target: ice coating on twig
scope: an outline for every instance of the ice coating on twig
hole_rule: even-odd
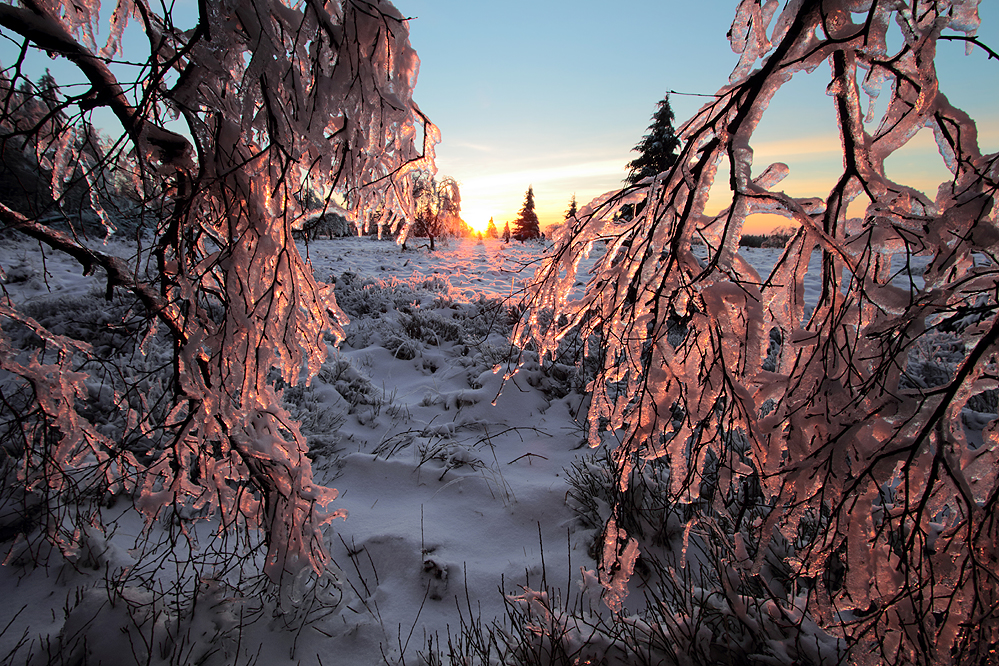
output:
[[[516,332],[519,344],[537,343],[542,353],[552,353],[571,331],[601,352],[602,365],[590,384],[589,441],[595,447],[613,432],[622,484],[634,458],[668,458],[671,498],[695,508],[712,496],[711,510],[692,510],[692,521],[720,531],[740,525],[731,547],[736,551],[754,543],[752,572],[759,572],[775,538],[796,544],[797,570],[810,581],[807,611],[827,628],[852,641],[859,662],[925,660],[943,664],[977,644],[996,641],[996,622],[978,623],[979,608],[993,608],[997,595],[997,561],[980,559],[977,548],[993,552],[997,536],[996,477],[981,470],[999,465],[995,447],[971,448],[961,420],[964,407],[994,379],[999,339],[996,296],[998,232],[994,209],[999,157],[980,154],[974,120],[951,106],[940,90],[933,63],[937,38],[946,30],[973,35],[978,26],[977,1],[898,3],[838,0],[790,2],[774,18],[775,4],[742,0],[729,36],[740,58],[729,84],[682,126],[680,158],[668,172],[592,201],[561,234],[529,293],[529,313]],[[829,73],[828,100],[835,108],[843,165],[821,198],[795,198],[777,189],[788,168],[777,163],[762,171],[753,162],[753,133],[772,96],[792,76],[826,65]],[[907,369],[911,358],[969,307],[982,316],[978,325],[964,329],[966,358],[943,384],[932,390],[915,388]],[[885,160],[925,128],[930,128],[953,179],[940,185],[934,199],[885,175]],[[768,275],[757,275],[738,252],[745,218],[756,213],[781,214],[797,228]],[[715,216],[704,215],[704,205],[720,162],[731,172],[732,204]],[[629,537],[615,524],[605,532],[602,571],[627,571],[623,549]],[[581,257],[602,245],[606,254],[594,265],[584,296],[569,300]],[[758,523],[746,528],[745,484],[757,486]],[[804,276],[819,274],[822,292],[814,307],[804,304]],[[917,257],[932,257],[919,279],[899,268]],[[600,578],[614,604],[622,588],[620,573]],[[898,30],[901,46],[888,50],[887,31]],[[873,101],[890,95],[878,119]],[[548,307],[563,316],[549,320],[538,314]],[[621,215],[644,200],[640,213]]]
[[[432,168],[439,131],[411,100],[419,66],[404,17],[387,0],[286,3],[279,0],[200,3],[194,27],[174,25],[170,10],[128,0],[116,1],[106,41],[98,52],[100,2],[42,1],[0,5],[0,25],[33,47],[66,59],[92,91],[67,96],[53,78],[39,94],[19,84],[20,63],[6,63],[0,82],[0,132],[5,142],[19,141],[50,174],[49,193],[59,211],[85,186],[85,203],[110,235],[115,225],[109,201],[119,202],[104,172],[122,173],[141,212],[136,251],[125,261],[90,245],[80,223],[67,209],[68,234],[47,226],[48,218],[0,205],[3,225],[76,257],[87,270],[105,270],[109,300],[119,290],[137,299],[146,322],[156,320],[172,357],[172,380],[150,407],[137,397],[115,399],[130,425],[121,438],[149,443],[142,461],[126,453],[84,461],[79,451],[114,447],[92,437],[86,422],[67,401],[82,379],[68,370],[67,355],[86,356],[85,348],[60,352],[58,364],[46,357],[31,363],[11,358],[4,367],[32,389],[37,402],[52,406],[37,417],[64,432],[64,441],[43,458],[65,474],[82,465],[115,471],[137,490],[136,505],[149,521],[168,514],[218,519],[222,528],[261,533],[267,552],[263,568],[271,579],[293,591],[322,576],[329,563],[322,529],[342,513],[331,506],[337,492],[314,483],[304,435],[282,405],[282,390],[314,376],[326,358],[327,340],[340,341],[346,318],[335,302],[331,286],[317,282],[292,238],[313,207],[346,213],[362,230],[378,220],[400,224],[412,207],[410,170]],[[134,90],[118,80],[107,59],[118,56],[125,29],[146,32],[147,61]],[[107,106],[125,131],[113,140],[91,134],[90,112]],[[25,475],[49,475],[49,468],[27,466]],[[8,320],[25,320],[6,308],[0,315]]]

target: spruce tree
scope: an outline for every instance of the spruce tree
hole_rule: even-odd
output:
[[[576,196],[574,192],[571,197],[569,207],[565,214],[564,220],[568,220],[574,218],[578,213]]]
[[[658,109],[654,114],[647,133],[633,150],[639,153],[638,157],[626,165],[630,172],[626,179],[626,184],[633,185],[648,177],[654,176],[670,169],[677,162],[680,143],[673,126],[674,115],[669,102],[668,93],[658,104]]]
[[[503,243],[509,243],[511,237],[511,233],[510,229],[509,222],[506,222],[505,225],[502,237]]]
[[[491,238],[498,238],[498,231],[496,226],[492,217],[491,217],[487,226],[486,235]]]
[[[520,241],[536,238],[541,236],[539,221],[535,212],[535,203],[534,199],[533,186],[530,186],[525,196],[525,202],[517,218],[514,222],[515,226],[513,237]]]

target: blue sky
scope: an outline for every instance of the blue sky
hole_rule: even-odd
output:
[[[506,0],[498,4],[469,0],[393,0],[410,22],[411,40],[422,61],[415,99],[442,131],[443,141],[438,148],[439,173],[456,178],[462,185],[464,219],[481,229],[492,216],[500,228],[518,213],[528,186],[533,184],[542,225],[560,222],[574,192],[580,204],[621,185],[626,166],[666,90],[709,95],[725,84],[737,60],[726,38],[737,0],[618,0],[612,3],[589,0]],[[824,196],[841,166],[834,111],[825,91],[829,70],[820,67],[813,75],[799,75],[780,90],[755,135],[756,163],[781,160],[791,166],[791,174],[780,186],[792,196]],[[989,61],[981,49],[965,57],[963,44],[940,42],[937,63],[942,89],[954,104],[977,120],[983,152],[999,151],[999,61]],[[888,176],[931,193],[947,175],[927,129],[887,163]],[[985,0],[980,7],[982,41],[999,50],[999,0]],[[704,104],[704,97],[673,94],[671,101],[678,126]],[[37,56],[35,78],[50,65],[55,72],[73,66]],[[0,61],[8,65],[17,52],[10,41],[0,39]],[[181,0],[180,5],[190,7],[193,23],[193,0]]]
[[[573,192],[581,203],[620,185],[633,148],[645,132],[657,104],[667,90],[710,95],[725,83],[737,60],[726,38],[737,3],[733,0],[619,0],[613,4],[588,0],[508,0],[500,4],[461,0],[395,0],[396,7],[410,18],[411,40],[422,61],[415,99],[443,132],[437,156],[440,173],[455,177],[462,184],[463,216],[473,226],[482,226],[492,215],[499,226],[516,216],[528,186],[533,184],[542,225],[560,221]],[[781,159],[793,170],[781,187],[793,195],[823,195],[841,164],[832,105],[824,91],[829,70],[821,68],[811,75],[797,77],[779,92],[757,132],[754,145],[758,162]],[[965,57],[963,44],[940,43],[938,67],[943,89],[951,101],[978,120],[983,151],[999,151],[999,61],[988,62],[982,50]],[[888,175],[930,192],[947,176],[930,136],[925,131],[887,164]],[[988,0],[981,6],[981,39],[999,49],[999,2]],[[675,95],[670,98],[678,126],[703,104],[704,98]]]

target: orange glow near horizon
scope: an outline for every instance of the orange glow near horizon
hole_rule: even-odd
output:
[[[768,234],[781,227],[797,227],[798,223],[790,219],[780,215],[768,213],[748,215],[743,228],[743,234]]]
[[[461,213],[462,220],[471,228],[476,232],[485,233],[491,216],[485,208],[472,204],[466,206],[463,202]]]

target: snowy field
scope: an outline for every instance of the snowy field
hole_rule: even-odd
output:
[[[583,445],[581,383],[570,368],[543,372],[535,357],[512,355],[507,338],[516,315],[512,309],[539,260],[541,246],[455,240],[433,253],[419,246],[404,252],[394,243],[357,238],[314,242],[303,248],[319,279],[336,283],[338,302],[350,317],[346,341],[334,350],[312,386],[287,389],[285,399],[310,441],[317,480],[340,490],[336,505],[350,514],[328,531],[329,546],[341,573],[335,606],[301,618],[241,617],[242,602],[227,599],[224,612],[190,624],[191,657],[205,656],[206,663],[335,664],[422,663],[420,653],[444,644],[471,622],[490,622],[506,613],[506,598],[547,587],[597,606],[598,594],[581,587],[581,571],[594,568],[591,547],[598,530],[578,517],[567,475],[591,451]],[[0,659],[21,664],[30,652],[45,652],[57,636],[92,625],[107,644],[87,644],[92,657],[118,664],[127,618],[108,606],[101,573],[54,562],[47,567],[31,568],[23,555],[0,569],[0,583],[8,600],[0,609]],[[17,303],[33,302],[36,313],[78,308],[81,316],[101,316],[103,286],[66,258],[50,254],[42,266],[35,247],[25,244],[0,249],[6,294]],[[130,557],[140,522],[125,514],[100,561],[107,571],[137,565]],[[751,261],[765,271],[779,255],[778,249],[746,250]],[[519,361],[521,370],[504,384],[505,369]],[[812,281],[805,297],[814,302],[816,285]],[[640,605],[643,592],[636,590],[630,601]]]

